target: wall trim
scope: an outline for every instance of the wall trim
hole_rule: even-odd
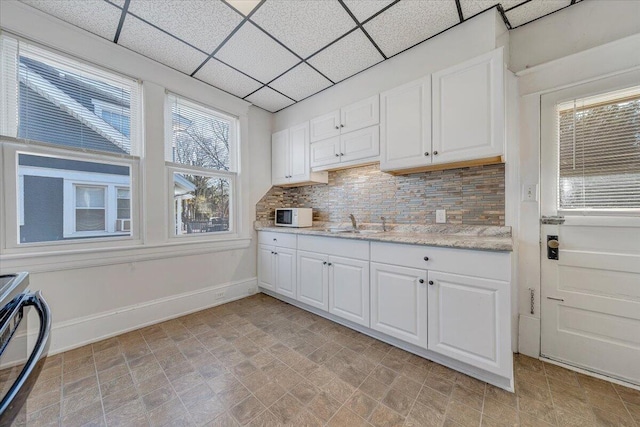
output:
[[[57,323],[52,326],[51,337],[50,355],[66,351],[151,325],[240,299],[255,294],[257,290],[257,277],[215,285],[205,288],[124,307],[112,311],[104,312]],[[29,342],[35,342],[37,331],[30,331],[28,335]],[[217,299],[215,294],[224,291],[224,297]]]

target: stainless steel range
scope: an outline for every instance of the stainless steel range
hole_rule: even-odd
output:
[[[0,276],[0,427],[26,423],[26,400],[42,369],[48,352],[51,323],[50,309],[39,291],[35,292],[28,291],[29,279],[28,273],[19,273]],[[38,336],[33,344],[29,345],[27,331],[27,316],[30,309],[34,309],[39,318]]]

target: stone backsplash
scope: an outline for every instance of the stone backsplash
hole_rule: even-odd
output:
[[[314,209],[314,221],[341,222],[348,221],[348,215],[352,212],[360,223],[378,223],[383,215],[389,223],[402,224],[435,224],[435,209],[447,209],[447,223],[471,225],[505,225],[505,168],[502,164],[438,171],[433,171],[400,176],[395,176],[379,171],[379,164],[329,172],[329,184],[288,188],[272,187],[256,206],[256,221],[273,221],[275,207],[310,207]]]

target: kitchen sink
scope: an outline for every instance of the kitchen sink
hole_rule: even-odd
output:
[[[381,230],[358,230],[339,228],[327,228],[329,229],[324,230],[331,233],[346,233],[363,234],[367,235],[368,234],[376,234],[384,232]]]

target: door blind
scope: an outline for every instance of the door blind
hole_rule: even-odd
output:
[[[559,171],[558,206],[560,210],[627,210],[640,208],[640,86],[602,96],[572,100],[558,106],[559,136]]]

